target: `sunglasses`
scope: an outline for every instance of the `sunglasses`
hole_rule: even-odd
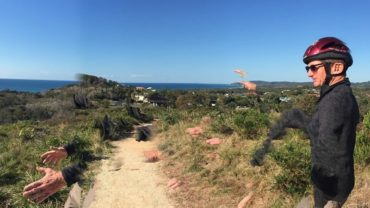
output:
[[[319,64],[307,66],[305,68],[307,72],[310,70],[313,72],[316,72],[320,67],[324,66],[324,63],[321,63]]]

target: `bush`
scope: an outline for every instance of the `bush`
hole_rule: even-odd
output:
[[[199,141],[201,140],[193,139],[191,143],[191,151],[190,156],[191,154],[191,159],[189,163],[188,171],[193,172],[199,172],[203,170],[203,165],[205,162],[204,151],[202,147],[202,143]]]
[[[311,165],[310,158],[310,149],[308,143],[304,141],[298,141],[290,140],[281,146],[275,149],[271,152],[271,156],[277,163],[282,169],[281,173],[275,177],[275,181],[277,188],[289,194],[302,196],[309,190]]]
[[[19,137],[23,139],[24,140],[31,140],[35,138],[35,129],[31,127],[25,127],[21,129],[19,133]]]
[[[159,117],[160,120],[162,125],[161,128],[161,130],[165,131],[169,129],[170,126],[174,125],[180,121],[181,117],[179,113],[176,111],[172,110],[170,111],[166,111],[160,114]]]
[[[364,127],[366,131],[370,131],[370,111],[364,116],[363,123]]]
[[[236,132],[242,136],[246,136],[246,138],[250,139],[254,139],[267,127],[268,123],[268,117],[266,114],[262,113],[258,110],[254,109],[247,109],[249,110],[239,112],[235,114],[233,122],[236,128],[235,127]]]
[[[364,116],[363,123],[363,124],[357,134],[355,147],[354,156],[356,163],[358,163],[362,165],[365,165],[370,164],[370,111]]]
[[[304,112],[310,115],[313,114],[314,111],[316,106],[316,103],[318,99],[316,96],[307,94],[303,94],[294,98],[294,100],[293,107],[296,108],[302,109]]]
[[[232,116],[226,116],[228,115],[224,113],[220,113],[220,114],[213,117],[213,120],[211,124],[211,130],[215,132],[221,133],[227,135],[231,135],[234,131],[231,126],[232,122]]]
[[[225,149],[220,152],[220,156],[224,162],[227,167],[231,166],[232,162],[237,163],[239,158],[242,156],[243,152],[243,150],[239,148],[234,147],[230,147]]]
[[[11,194],[7,193],[5,190],[1,190],[0,188],[0,207],[11,207],[13,206],[10,206],[11,200]]]
[[[133,126],[138,123],[135,119],[125,114],[122,113],[117,115],[116,114],[111,117],[107,115],[103,118],[99,118],[95,119],[94,126],[92,127],[97,128],[101,131],[100,132],[101,137],[104,141],[106,139],[110,139],[115,140],[127,137],[129,134],[134,128]]]

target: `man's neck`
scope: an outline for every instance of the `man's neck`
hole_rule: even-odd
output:
[[[344,80],[345,78],[345,76],[336,76],[332,77],[332,78],[329,83],[329,86],[331,86],[335,84]]]

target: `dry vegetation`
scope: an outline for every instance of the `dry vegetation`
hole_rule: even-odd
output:
[[[249,139],[235,132],[231,134],[224,134],[212,127],[220,124],[214,112],[210,112],[212,122],[199,137],[193,137],[185,133],[187,128],[199,125],[200,117],[207,115],[207,112],[197,114],[192,111],[184,111],[175,117],[183,118],[164,131],[160,134],[161,142],[159,147],[166,155],[163,169],[170,178],[177,178],[185,184],[172,193],[181,207],[236,207],[243,198],[249,195],[250,199],[246,207],[268,208],[275,207],[294,207],[304,196],[312,195],[312,188],[310,184],[310,155],[309,142],[306,135],[297,130],[289,130],[282,140],[274,141],[274,150],[266,157],[264,165],[260,167],[252,167],[249,162],[256,148],[260,146],[265,134],[259,132],[254,139]],[[369,158],[369,154],[360,156],[358,152],[358,148],[369,150],[369,141],[365,144],[357,145],[356,162],[356,185],[345,207],[369,207],[370,185],[369,163],[363,158]],[[238,128],[233,122],[233,112],[226,115],[221,116],[224,123],[232,128]],[[211,137],[219,137],[223,142],[217,146],[207,145],[205,141]],[[273,113],[268,116],[274,121],[279,114]],[[266,127],[257,125],[263,132],[267,132]],[[163,122],[158,125],[166,126]],[[361,130],[368,132],[368,128]]]
[[[156,123],[161,141],[159,146],[164,160],[163,171],[171,178],[175,178],[183,183],[171,193],[181,207],[236,207],[246,196],[250,198],[247,203],[247,207],[267,208],[294,207],[303,196],[312,194],[309,177],[310,167],[310,153],[309,142],[304,134],[297,130],[289,130],[281,140],[274,141],[274,147],[265,159],[264,165],[260,167],[251,167],[250,162],[252,156],[261,145],[266,136],[269,125],[275,121],[283,110],[295,107],[303,109],[307,113],[312,113],[316,96],[303,88],[284,92],[279,89],[266,89],[258,95],[244,94],[242,89],[199,91],[194,92],[180,91],[144,92],[151,99],[165,101],[166,107],[154,107],[147,104],[139,104],[141,109],[159,119]],[[42,165],[38,156],[53,146],[60,146],[75,138],[84,144],[83,150],[99,156],[109,154],[110,148],[109,143],[103,138],[114,139],[122,138],[140,121],[130,115],[127,109],[123,105],[112,106],[113,101],[120,103],[131,101],[130,88],[122,87],[113,82],[85,75],[80,86],[70,86],[60,89],[51,90],[42,94],[20,93],[5,91],[0,94],[0,207],[61,207],[68,193],[68,188],[56,194],[40,205],[29,204],[21,195],[23,186],[42,177],[35,170],[36,165]],[[345,207],[369,208],[370,184],[370,118],[369,89],[355,89],[355,94],[359,103],[362,117],[357,133],[357,143],[355,151],[356,185]],[[99,162],[89,164],[90,170],[85,173],[86,191],[93,180],[94,168]],[[88,108],[75,108],[72,97],[80,94],[84,105],[88,104]],[[187,128],[200,126],[204,130],[197,136],[189,135]],[[58,165],[56,170],[82,159],[78,155]],[[216,137],[222,141],[220,145],[208,145],[205,140]],[[110,129],[102,129],[102,121],[105,115],[109,116]],[[292,98],[289,102],[278,101],[281,96],[288,96]],[[208,102],[217,99],[217,107],[211,107]],[[83,95],[90,100],[85,104]],[[207,122],[203,119],[205,116],[209,118]]]

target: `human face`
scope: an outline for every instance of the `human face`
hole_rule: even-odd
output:
[[[308,76],[312,79],[313,85],[314,87],[318,87],[322,86],[325,82],[326,75],[324,63],[320,61],[316,60],[317,61],[313,61],[309,62],[307,66],[309,67],[312,66],[316,66],[317,70],[316,71],[312,70],[311,69],[307,71]]]

